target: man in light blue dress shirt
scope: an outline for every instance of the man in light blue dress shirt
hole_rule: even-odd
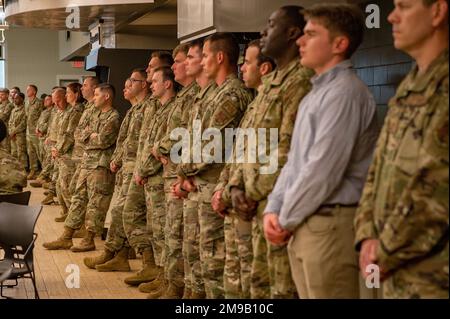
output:
[[[265,237],[273,244],[282,245],[288,243],[289,259],[292,273],[300,298],[359,298],[358,258],[353,248],[354,233],[353,222],[355,212],[370,164],[378,133],[375,101],[367,86],[357,77],[349,59],[362,41],[364,29],[364,20],[361,12],[356,7],[342,4],[319,4],[303,11],[308,21],[303,34],[297,41],[300,49],[301,64],[314,70],[317,74],[312,79],[313,88],[300,104],[296,119],[288,161],[282,170],[265,209],[264,222]]]

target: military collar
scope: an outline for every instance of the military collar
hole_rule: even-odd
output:
[[[217,84],[213,81],[211,81],[206,87],[200,90],[197,96],[198,99],[203,99],[206,94],[209,90],[211,88],[215,86]]]
[[[37,101],[37,97],[33,97],[35,98],[32,100],[28,100],[28,103],[32,105]]]
[[[193,82],[188,85],[184,87],[183,88],[183,89],[178,92],[176,96],[176,98],[177,98],[181,97],[185,95],[196,85],[196,81],[194,80]]]
[[[177,96],[172,96],[174,97],[170,98],[163,106],[160,102],[159,105],[159,113],[160,113],[168,107],[175,101],[176,97]]]
[[[277,69],[265,76],[264,82],[268,84],[272,87],[275,86],[280,86],[284,81],[287,76],[294,70],[299,69],[300,65],[299,59],[296,58],[288,64],[285,68],[281,69],[282,70]]]
[[[429,85],[432,81],[441,79],[444,76],[448,76],[448,66],[449,50],[445,49],[429,66],[425,73],[418,75],[418,67],[415,63],[412,70],[404,80],[404,84],[397,95],[397,97],[402,97],[408,95],[409,92],[423,92]],[[447,63],[447,67],[441,67]]]
[[[237,78],[236,74],[232,73],[228,75],[226,76],[228,77],[226,77],[224,82],[219,86],[217,87],[221,88],[226,86],[233,81],[237,79]]]

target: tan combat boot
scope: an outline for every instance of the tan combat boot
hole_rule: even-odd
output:
[[[155,290],[159,289],[159,288],[163,282],[164,272],[162,269],[161,270],[158,274],[157,278],[154,280],[150,282],[142,283],[138,286],[138,289],[140,292],[147,293],[153,292]]]
[[[123,247],[114,257],[104,263],[95,265],[95,269],[100,272],[126,271],[130,271],[131,270],[130,265],[128,261],[129,247]]]
[[[31,170],[28,175],[27,178],[27,180],[31,180],[35,178],[36,176],[36,171],[32,170]]]
[[[183,295],[184,289],[184,287],[178,287],[172,283],[170,281],[169,284],[167,288],[166,288],[164,292],[160,297],[160,299],[181,299]]]
[[[206,299],[206,295],[205,291],[198,291],[192,290],[191,294],[189,299]]]
[[[105,263],[114,258],[114,252],[111,251],[105,248],[101,255],[100,255],[96,257],[85,257],[83,261],[86,266],[91,269],[95,269],[96,265],[104,264]]]
[[[41,202],[42,205],[52,205],[50,204],[54,203],[54,195],[51,193],[49,193]]]
[[[125,278],[124,282],[128,284],[133,286],[137,286],[142,283],[149,282],[153,280],[158,276],[159,270],[155,263],[152,248],[148,248],[142,252],[143,264],[143,268],[134,275],[129,277]]]
[[[73,238],[85,238],[83,237],[87,236],[87,231],[84,224],[83,224],[80,229],[76,230],[73,235]]]
[[[38,179],[39,180],[35,180],[30,182],[30,186],[36,188],[41,188],[43,183],[44,182],[42,182]]]
[[[95,250],[95,244],[94,239],[96,234],[95,232],[87,231],[86,235],[82,240],[79,245],[76,246],[72,246],[71,249],[72,252],[84,252],[91,251]]]
[[[137,258],[135,250],[132,248],[130,248],[128,258],[130,260],[135,259]]]
[[[190,299],[192,292],[192,291],[189,287],[188,289],[185,285],[184,292],[182,298],[183,299]]]
[[[66,219],[68,215],[67,213],[63,213],[58,217],[57,217],[54,219],[56,223],[57,222],[64,222]]]
[[[157,290],[155,290],[148,294],[146,298],[149,299],[159,299],[164,293],[168,286],[168,284],[166,280],[163,280],[162,284],[161,284]]]
[[[62,235],[56,240],[52,242],[48,242],[43,244],[43,247],[50,250],[66,249],[70,249],[73,245],[72,236],[74,231],[75,230],[64,225],[64,231]]]
[[[50,189],[50,182],[46,182],[42,184],[42,187],[45,189]]]

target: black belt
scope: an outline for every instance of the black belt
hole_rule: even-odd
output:
[[[332,210],[338,207],[354,208],[358,207],[358,206],[357,202],[356,204],[324,204],[320,206],[317,210],[315,214],[320,215],[328,216],[332,216]]]

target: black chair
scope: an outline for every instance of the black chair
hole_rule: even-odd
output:
[[[18,282],[17,280],[21,278],[31,278],[34,287],[35,298],[39,299],[35,278],[33,255],[33,250],[37,235],[34,231],[35,225],[43,206],[25,206],[2,202],[0,205],[0,245],[5,252],[4,260],[0,260],[0,276],[4,277],[5,272],[12,270],[5,280],[15,280],[15,285],[11,286],[17,286]],[[0,282],[0,296],[9,298],[3,295],[3,290],[4,284]]]
[[[31,192],[29,191],[25,191],[25,192],[9,194],[4,194],[0,195],[0,203],[3,202],[11,203],[21,205],[28,205],[31,194]]]

